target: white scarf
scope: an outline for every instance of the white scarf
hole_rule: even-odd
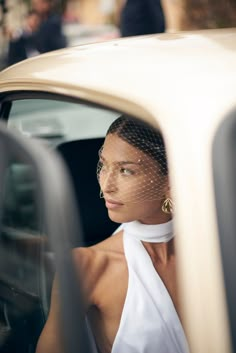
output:
[[[135,238],[141,241],[148,242],[152,243],[167,242],[173,238],[174,237],[173,230],[173,220],[169,220],[171,221],[161,224],[156,224],[152,225],[140,223],[139,221],[134,221],[126,223],[124,223],[122,228],[125,228],[126,233]]]

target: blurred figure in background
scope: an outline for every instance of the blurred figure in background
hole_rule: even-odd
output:
[[[66,38],[62,30],[62,18],[56,10],[56,0],[32,0],[32,8],[40,15],[41,19],[41,23],[37,32],[35,36],[35,42],[37,50],[41,53],[43,53],[62,48],[66,47]]]
[[[32,9],[27,16],[23,28],[18,28],[16,31],[8,33],[9,38],[9,42],[7,60],[7,64],[8,66],[30,57],[43,53],[58,49],[64,48],[66,45],[66,38],[62,30],[62,19],[60,15],[56,10],[56,0],[32,0]]]
[[[127,0],[121,12],[120,25],[121,36],[128,36],[149,34],[156,33],[160,33],[165,31],[165,20],[160,0]]]
[[[185,30],[193,30],[219,28],[236,27],[236,0],[230,0],[174,0],[124,0],[125,4],[121,12],[120,25],[122,36],[126,36],[142,34],[157,33],[166,31],[169,32],[173,32]]]
[[[8,51],[7,61],[7,65],[11,65],[30,57],[39,54],[38,50],[36,49],[35,38],[35,34],[39,27],[41,22],[41,18],[39,14],[35,10],[31,10],[28,14],[26,18],[24,27],[21,29],[17,29],[15,32],[9,33],[9,38],[10,36]]]

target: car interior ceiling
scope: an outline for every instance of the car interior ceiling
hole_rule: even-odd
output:
[[[22,293],[15,284],[13,293],[9,293],[8,282],[0,280],[0,292],[6,294],[1,294],[0,301],[0,312],[4,313],[7,306],[7,325],[8,331],[4,344],[0,346],[0,352],[13,353],[17,351],[20,346],[21,353],[28,353],[33,352],[39,335],[45,321],[45,302],[45,298],[42,298],[43,286],[46,291],[46,299],[49,308],[51,287],[54,274],[53,257],[44,252],[43,262],[40,254],[42,246],[42,239],[37,242],[34,233],[40,226],[35,218],[36,208],[33,195],[35,187],[30,171],[26,166],[13,164],[8,172],[6,188],[7,193],[4,220],[5,228],[2,234],[2,246],[15,254],[14,260],[11,266],[17,266],[17,258],[19,254],[23,258],[33,259],[33,270],[28,264],[23,262],[30,283],[34,277],[32,288]],[[83,233],[83,244],[75,240],[73,247],[84,245],[89,246],[101,241],[112,234],[117,227],[108,217],[104,202],[99,196],[100,191],[96,173],[98,158],[98,152],[104,142],[103,138],[90,139],[65,142],[58,146],[57,150],[64,160],[69,172],[78,205],[78,215],[81,221]],[[6,314],[1,321],[6,321]],[[24,321],[26,325],[19,325]],[[29,231],[20,231],[27,228]],[[23,304],[19,304],[21,298]]]

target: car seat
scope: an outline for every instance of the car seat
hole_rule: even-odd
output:
[[[112,234],[118,225],[110,220],[103,199],[100,198],[100,189],[97,178],[96,172],[98,160],[98,152],[104,142],[104,138],[95,138],[93,139],[88,139],[66,142],[58,146],[58,150],[65,161],[72,179],[72,183],[74,187],[76,199],[78,204],[84,237],[84,245],[89,246],[103,240]],[[75,244],[76,246],[81,244]]]

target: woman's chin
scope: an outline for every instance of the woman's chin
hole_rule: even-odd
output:
[[[116,223],[124,223],[129,222],[135,220],[127,215],[123,214],[119,214],[111,210],[108,210],[108,215],[111,221],[112,221]]]

